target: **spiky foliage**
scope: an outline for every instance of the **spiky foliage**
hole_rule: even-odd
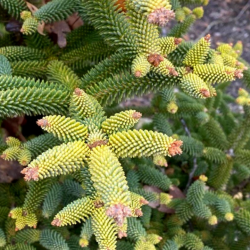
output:
[[[10,62],[17,61],[38,60],[42,60],[46,58],[46,53],[37,49],[27,47],[17,46],[9,46],[7,47],[1,47],[0,50],[0,54],[6,57]]]
[[[123,175],[118,176],[117,173],[122,172],[122,168],[114,154],[112,154],[111,150],[106,146],[102,146],[100,147],[94,148],[90,158],[89,170],[91,174],[93,182],[94,187],[98,194],[97,194],[107,207],[111,207],[116,204],[122,204],[126,206],[130,206],[130,194],[127,187],[127,183]],[[117,178],[117,182],[112,183],[113,178]]]
[[[54,0],[54,1],[45,5],[35,12],[33,13],[34,17],[40,21],[49,22],[61,20],[65,19],[68,16],[76,10],[76,7],[77,1],[70,1],[72,2],[64,1],[60,1]]]
[[[10,147],[5,150],[2,153],[1,157],[5,159],[6,160],[18,160],[21,165],[26,166],[31,160],[35,158],[40,154],[48,149],[52,146],[55,146],[61,143],[58,139],[49,134],[45,134],[34,138],[24,143],[22,143],[17,139],[12,137],[8,137],[6,140],[6,144]]]
[[[68,250],[69,248],[62,236],[63,235],[61,235],[55,231],[47,229],[48,230],[43,230],[40,237],[40,241],[41,245],[47,249],[59,249]]]
[[[89,243],[90,239],[93,234],[92,226],[92,222],[90,218],[83,224],[80,237],[82,238],[80,239],[79,243],[81,247],[85,247],[89,245]]]
[[[23,208],[18,207],[12,210],[10,216],[16,220],[16,227],[18,230],[28,226],[35,226],[37,223],[37,217],[33,212],[35,208],[30,208],[30,202],[37,189],[49,188],[49,185],[44,183],[51,177],[75,172],[87,167],[90,174],[85,185],[91,185],[93,190],[90,195],[72,202],[62,209],[54,218],[52,225],[57,226],[61,226],[74,224],[91,216],[93,223],[93,231],[101,248],[109,246],[114,249],[117,233],[119,238],[126,236],[127,226],[127,218],[132,216],[137,217],[142,215],[141,206],[148,203],[143,197],[137,194],[129,192],[127,182],[122,167],[117,158],[121,155],[127,155],[140,157],[148,155],[147,151],[150,150],[150,156],[161,152],[162,156],[166,155],[173,156],[181,153],[180,147],[182,142],[157,132],[147,131],[128,130],[142,115],[134,110],[119,113],[103,121],[100,127],[96,126],[95,117],[100,114],[86,112],[91,105],[96,112],[99,107],[97,101],[82,90],[78,89],[77,92],[80,92],[86,96],[81,102],[73,98],[72,103],[78,113],[86,113],[88,116],[79,122],[73,119],[60,116],[48,116],[38,120],[37,124],[60,139],[65,142],[60,145],[47,150],[31,161],[27,168],[21,170],[27,181],[33,180],[24,204]],[[38,204],[42,198],[45,198],[43,212],[44,217],[48,217],[54,213],[62,199],[62,194],[53,199],[52,196],[56,196],[60,191],[61,187],[55,184],[46,197],[44,191],[39,191],[41,195],[33,198],[38,200],[34,203]],[[9,148],[3,152],[5,156],[8,150],[12,150],[16,149],[23,152],[30,152],[30,157],[27,162],[31,159],[31,152],[26,145],[30,142],[23,144],[14,138],[9,138],[7,141]],[[124,134],[126,143],[121,151],[117,151],[116,143],[120,141],[119,137],[121,133],[117,131],[122,131],[129,134]],[[114,229],[110,233],[102,234],[105,221]],[[129,139],[135,138],[132,144],[138,148],[142,152],[138,153],[133,153]],[[82,174],[85,179],[86,174]],[[147,149],[144,148],[147,143]]]
[[[106,120],[102,123],[102,129],[105,133],[110,134],[112,134],[119,131],[126,130],[130,129],[132,127],[138,122],[141,117],[141,113],[137,112],[133,110],[129,110],[129,111],[122,112],[116,115],[117,116],[112,116]]]
[[[62,174],[66,174],[80,169],[83,162],[89,154],[89,149],[84,142],[80,141],[73,142],[68,142],[70,143],[60,145],[46,151],[30,163],[28,167],[22,170],[22,173],[25,174],[25,180],[36,180],[41,179],[52,176],[56,176]],[[53,168],[50,167],[53,166]]]
[[[25,167],[22,171],[28,184],[20,181],[9,185],[0,185],[0,245],[8,249],[81,249],[152,249],[247,249],[249,245],[249,208],[247,179],[250,175],[249,168],[250,151],[249,146],[249,93],[241,89],[235,103],[244,105],[243,114],[236,114],[227,106],[235,99],[224,93],[230,81],[243,77],[246,82],[250,79],[247,64],[239,57],[242,53],[242,43],[238,42],[235,46],[220,44],[216,50],[210,48],[210,34],[195,43],[184,41],[180,38],[195,21],[203,16],[203,7],[208,1],[198,0],[147,0],[143,1],[131,0],[78,0],[74,1],[54,0],[39,6],[38,10],[27,11],[28,2],[17,0],[3,0],[0,5],[12,16],[23,20],[20,36],[5,35],[0,40],[0,118],[28,115],[40,115],[37,125],[48,133],[25,141],[22,135],[18,134],[22,142],[12,137],[1,143],[1,158],[8,160],[16,160]],[[48,28],[59,24],[53,22],[65,19],[77,11],[85,24],[65,35],[66,40],[59,36],[57,45],[53,36],[46,34]],[[149,92],[156,92],[149,107],[123,109],[124,105],[117,106],[122,99]],[[168,37],[160,37],[160,26],[165,26],[174,17],[178,23],[168,33]],[[142,115],[150,119],[147,124],[139,120]],[[81,233],[79,223],[83,223]],[[113,107],[104,107],[110,103]]]
[[[61,113],[64,114],[66,113],[67,105],[68,93],[64,91],[57,90],[53,90],[50,88],[38,88],[32,87],[34,88],[27,87],[25,88],[21,87],[17,89],[15,87],[14,89],[0,92],[1,108],[0,115],[3,117],[12,117],[25,114],[30,115],[47,114],[58,113],[58,108],[59,104],[61,107]],[[64,100],[63,103],[60,101]]]
[[[188,66],[193,66],[201,64],[204,64],[206,56],[207,56],[209,50],[210,44],[210,35],[208,35],[203,38],[195,45],[189,50],[184,59],[183,63]]]
[[[52,225],[61,226],[67,225],[70,224],[77,224],[75,223],[80,222],[81,218],[83,220],[93,213],[94,207],[93,201],[89,198],[86,197],[86,198],[79,199],[65,207],[64,209],[57,214],[53,222],[52,221]],[[74,211],[74,213],[71,212]]]
[[[236,222],[238,225],[245,233],[249,235],[250,232],[249,227],[250,219],[250,215],[249,211],[245,210],[241,210],[243,211],[239,211],[236,215]]]
[[[6,244],[6,237],[3,230],[1,228],[0,231],[0,247],[4,247]]]
[[[213,99],[209,99],[204,102],[200,101],[196,101],[185,94],[179,93],[174,94],[174,99],[172,90],[166,90],[163,96],[161,91],[152,102],[155,109],[160,111],[160,114],[156,114],[152,124],[158,129],[165,130],[175,138],[183,140],[183,154],[175,159],[168,161],[168,167],[172,168],[168,172],[172,178],[180,178],[181,174],[176,165],[183,164],[188,164],[189,171],[189,181],[187,181],[186,195],[186,199],[173,199],[167,203],[167,206],[174,209],[179,220],[181,221],[180,226],[173,225],[168,231],[168,235],[172,235],[165,245],[164,249],[178,249],[183,244],[191,249],[200,249],[207,248],[190,235],[190,242],[181,243],[187,239],[173,236],[177,234],[183,235],[185,233],[181,226],[191,221],[204,221],[198,226],[200,230],[206,228],[205,224],[226,228],[223,224],[234,221],[234,225],[244,234],[246,231],[245,226],[248,222],[247,216],[248,210],[237,212],[237,204],[231,196],[221,191],[213,192],[212,189],[222,190],[223,189],[230,193],[235,185],[239,184],[243,179],[247,179],[249,175],[245,171],[245,166],[249,166],[248,159],[249,152],[243,147],[248,147],[248,130],[249,104],[248,100],[249,96],[248,92],[242,89],[239,90],[239,97],[235,99],[221,93],[219,85],[216,90],[218,95]],[[211,235],[205,239],[201,237],[203,243],[210,247],[214,248],[218,241],[214,240],[222,237],[217,235],[218,231],[212,230]],[[240,116],[229,109],[225,103],[235,102],[244,106],[244,114]],[[180,110],[180,103],[185,101],[186,106],[190,104],[197,106],[201,104],[204,107],[196,111],[194,107],[188,116]],[[168,111],[167,107],[169,100],[174,100],[179,109],[174,114]],[[230,244],[236,244],[234,240],[223,240],[224,246],[230,248]],[[145,171],[139,164],[138,171],[140,175],[144,175]],[[175,129],[167,129],[172,122]],[[160,181],[155,179],[155,186],[159,186]],[[244,170],[245,176],[238,177]],[[193,180],[200,178],[190,186]],[[246,221],[244,226],[243,219],[244,215]],[[225,231],[222,235],[228,235]],[[238,120],[238,125],[234,122]],[[202,175],[206,173],[208,177]]]
[[[10,0],[12,1],[7,0],[3,0],[2,2],[1,0],[1,6],[11,15],[16,18],[20,18],[20,13],[28,9],[26,4],[24,0]]]
[[[42,212],[44,217],[49,217],[54,213],[56,209],[60,204],[62,200],[63,194],[63,189],[61,185],[57,183],[53,185],[50,190],[46,195],[45,200],[44,198],[43,208]]]
[[[116,154],[120,157],[133,157],[150,156],[160,154],[164,155],[173,156],[182,152],[179,147],[182,145],[182,141],[176,141],[170,137],[159,133],[148,131],[139,130],[139,131],[134,130],[127,132],[119,132],[116,134],[110,136],[109,144],[113,149]],[[140,138],[146,138],[142,143]],[[123,143],[122,142],[123,139]]]
[[[5,56],[1,55],[0,58],[0,64],[1,68],[0,75],[11,75],[12,73],[12,71],[11,66],[9,62]]]
[[[47,116],[49,117],[44,117],[44,118],[37,121],[37,124],[43,128],[46,131],[53,134],[54,136],[59,138],[61,140],[66,142],[84,140],[87,136],[87,127],[77,122],[73,119],[67,118],[63,116]]]

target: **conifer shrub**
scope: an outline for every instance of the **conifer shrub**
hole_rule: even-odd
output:
[[[250,71],[248,63],[241,58],[243,46],[239,41],[235,45],[222,43],[216,48],[211,48],[211,35],[207,35],[196,42],[186,41],[182,38],[194,22],[203,16],[203,6],[209,2],[205,0],[70,0],[52,0],[41,6],[33,6],[23,0],[0,0],[0,17],[9,20],[15,17],[22,25],[18,34],[6,33],[0,38],[0,120],[21,116],[36,116],[37,122],[33,126],[39,126],[43,133],[25,141],[9,136],[1,144],[1,158],[7,161],[18,161],[22,167],[23,178],[10,184],[0,184],[0,249],[12,250],[47,249],[73,250],[84,249],[118,250],[133,249],[137,250],[156,249],[170,250],[185,249],[197,250],[246,249],[250,248],[250,210],[249,195],[250,159],[250,94],[246,89],[240,88],[237,99],[228,94],[227,89],[237,79],[242,79],[247,88],[250,83]],[[54,40],[50,31],[43,27],[50,27],[63,21],[76,12],[84,24],[68,33],[64,42]],[[147,93],[154,94],[149,106],[133,106],[124,108],[121,102],[128,98]],[[174,24],[165,37],[161,37],[161,27],[167,26],[175,19]],[[231,105],[242,107],[242,112],[235,112]],[[139,122],[142,117],[150,119],[148,123]]]

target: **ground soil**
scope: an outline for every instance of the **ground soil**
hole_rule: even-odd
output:
[[[200,37],[203,32],[209,27],[206,33],[210,33],[212,38],[212,46],[215,47],[217,42],[235,43],[239,40],[243,41],[244,48],[244,52],[242,57],[250,63],[250,1],[246,0],[210,0],[209,4],[204,7],[204,17],[196,22],[193,26],[188,34],[189,39],[194,40]],[[215,26],[211,24],[216,22]]]

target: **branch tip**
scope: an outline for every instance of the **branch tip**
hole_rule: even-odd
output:
[[[235,77],[240,79],[243,78],[243,74],[242,70],[235,70],[234,75]]]
[[[79,88],[76,88],[74,91],[74,92],[77,96],[81,96],[83,92],[84,91]]]
[[[139,77],[137,78],[141,77],[142,74],[141,71],[137,70],[139,71],[137,71],[134,73],[135,77]]]
[[[165,26],[169,21],[175,18],[175,14],[173,10],[169,10],[163,7],[158,9],[157,9],[148,15],[148,22],[154,24],[161,26]]]
[[[182,146],[183,142],[180,140],[176,140],[178,141],[174,141],[173,144],[172,142],[168,150],[170,155],[173,156],[178,155],[176,154],[181,154],[182,152],[181,148],[179,147]]]
[[[127,233],[121,230],[119,230],[118,233],[118,238],[121,239],[124,237],[127,237]]]
[[[142,198],[140,200],[140,204],[141,204],[145,205],[149,203],[146,199]]]
[[[148,57],[148,62],[153,65],[153,66],[158,67],[160,63],[161,62],[165,59],[164,58],[162,55],[156,54],[150,54]]]
[[[203,38],[208,42],[210,42],[211,36],[212,35],[208,34]]]
[[[132,114],[132,118],[136,120],[141,118],[142,116],[143,115],[139,112],[135,112]]]
[[[122,204],[115,204],[108,208],[106,211],[107,216],[114,218],[114,219],[118,226],[122,226],[125,218],[131,216],[132,214],[131,209],[128,207]]]
[[[36,181],[38,180],[39,172],[39,167],[37,166],[35,167],[27,167],[22,170],[21,173],[25,175],[24,179],[27,181],[33,180]]]
[[[175,45],[179,45],[183,40],[182,38],[175,38],[174,41]]]
[[[141,217],[143,214],[141,210],[142,209],[135,209],[135,215],[139,217]]]
[[[58,219],[60,218],[55,218],[51,223],[51,225],[60,227],[62,223],[62,220]]]
[[[37,121],[37,125],[41,127],[46,127],[51,125],[49,123],[48,120],[44,119],[40,119]]]
[[[210,93],[208,89],[202,88],[204,89],[200,89],[200,93],[205,97],[210,97]]]

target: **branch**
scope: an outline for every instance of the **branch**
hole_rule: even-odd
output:
[[[195,157],[193,161],[193,169],[192,170],[189,174],[189,179],[184,192],[186,193],[188,189],[191,184],[194,174],[198,166],[197,163],[197,158]]]
[[[182,118],[181,117],[181,122],[185,130],[185,131],[190,138],[191,136],[191,134],[188,128],[184,119]]]
[[[193,168],[191,172],[189,174],[189,179],[188,181],[184,192],[186,193],[188,189],[191,184],[194,174],[198,166],[197,163],[197,158],[195,157],[193,161]],[[191,137],[191,134],[184,119],[182,118],[181,117],[181,122],[185,130],[186,134],[190,137]]]

